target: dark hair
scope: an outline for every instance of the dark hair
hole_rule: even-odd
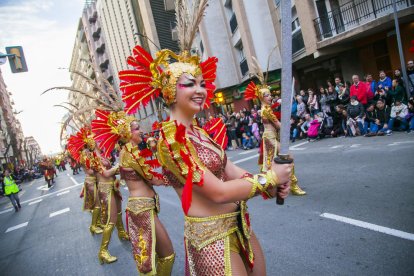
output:
[[[384,99],[380,98],[381,99],[378,99],[376,103],[380,102],[385,103]]]

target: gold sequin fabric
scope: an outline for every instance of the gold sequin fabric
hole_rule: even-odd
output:
[[[207,245],[226,236],[227,236],[234,232],[238,229],[238,221],[237,219],[240,213],[238,212],[234,212],[217,216],[202,218],[189,217],[185,217],[184,232],[184,237],[198,250],[200,250]]]
[[[262,172],[266,172],[271,169],[272,164],[273,160],[277,155],[277,140],[276,133],[273,131],[269,130],[265,130],[262,137],[263,141],[263,161]]]
[[[226,154],[223,154],[223,158],[217,153],[216,149],[211,148],[216,146],[209,141],[202,144],[198,142],[191,139],[191,141],[195,148],[198,156],[200,160],[204,165],[207,168],[218,178],[223,181],[225,180],[225,176],[224,172],[227,161],[227,157]]]
[[[200,250],[198,250],[194,247],[186,240],[185,241],[187,259],[186,257],[185,276],[209,276],[213,275],[218,276],[230,276],[231,274],[226,273],[226,249],[229,253],[229,248],[226,248],[226,239],[223,238],[212,243]]]
[[[154,214],[155,204],[154,199],[148,198],[152,200],[152,209],[146,209],[144,211],[136,210],[138,206],[143,206],[144,208],[148,208],[149,205],[147,200],[140,199],[134,200],[129,200],[127,209],[128,223],[128,230],[132,246],[132,252],[137,268],[140,273],[151,273],[148,275],[156,275],[155,248],[155,229]]]
[[[204,136],[207,141],[203,144],[196,141],[190,138],[190,141],[193,145],[199,159],[204,165],[208,169],[218,178],[223,181],[225,180],[225,167],[227,163],[227,156],[224,151],[220,150],[218,145],[213,143],[209,138]],[[163,178],[166,186],[171,186],[177,188],[182,187],[184,183],[183,183],[169,170],[163,165]]]
[[[111,202],[112,200],[112,193],[114,193],[114,182],[99,182],[98,185],[98,194],[100,202],[101,208],[101,224],[106,226],[108,222],[109,223],[110,210],[110,206],[116,202]]]
[[[120,176],[122,180],[131,181],[140,181],[144,179],[135,171],[131,170],[127,170],[121,167],[120,170]]]
[[[87,210],[92,211],[94,207],[97,193],[96,188],[96,178],[94,177],[87,177],[85,178],[84,187],[84,201],[83,210]]]

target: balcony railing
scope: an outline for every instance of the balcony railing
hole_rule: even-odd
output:
[[[333,37],[339,34],[350,30],[364,24],[389,14],[393,12],[393,0],[354,0],[348,2],[329,12],[313,20],[317,35],[319,41]],[[414,0],[397,0],[397,10],[402,10],[409,7],[414,6]]]

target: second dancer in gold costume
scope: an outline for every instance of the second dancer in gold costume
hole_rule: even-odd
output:
[[[246,100],[260,99],[261,105],[261,112],[262,122],[264,126],[264,130],[262,138],[262,154],[259,158],[259,164],[261,164],[261,170],[264,174],[271,169],[273,161],[279,152],[280,142],[279,132],[280,128],[280,123],[278,119],[271,108],[272,102],[272,98],[270,90],[266,83],[266,79],[263,73],[261,72],[260,67],[255,58],[253,56],[253,60],[256,64],[255,68],[256,70],[256,75],[260,82],[257,86],[252,80],[247,87],[244,96]],[[293,169],[290,187],[291,193],[295,195],[304,195],[307,193],[301,189],[298,184],[298,180],[294,172],[294,167]]]
[[[121,179],[125,181],[128,187],[129,193],[127,208],[127,225],[132,247],[132,252],[136,263],[137,269],[141,275],[153,275],[170,276],[175,257],[171,241],[166,230],[158,217],[160,209],[158,195],[151,185],[159,185],[163,184],[162,176],[156,172],[152,170],[152,167],[160,166],[157,159],[149,160],[153,153],[149,149],[141,150],[138,149],[138,144],[142,142],[142,132],[140,131],[138,123],[133,116],[128,116],[123,112],[107,112],[99,110],[96,113],[97,119],[92,122],[93,130],[102,141],[106,141],[109,146],[108,150],[109,152],[116,141],[123,145],[120,155],[120,169]]]

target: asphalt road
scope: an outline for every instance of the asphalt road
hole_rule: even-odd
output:
[[[414,275],[414,134],[397,133],[388,137],[327,139],[315,142],[298,141],[290,146],[294,155],[297,174],[301,187],[309,193],[304,197],[290,196],[283,206],[276,206],[273,200],[263,201],[260,197],[249,201],[252,224],[265,252],[268,275]],[[53,189],[47,190],[43,179],[24,184],[21,194],[22,210],[15,214],[7,198],[0,199],[0,275],[136,275],[136,270],[128,242],[119,242],[115,231],[109,247],[111,254],[118,256],[118,262],[108,265],[100,265],[97,256],[101,240],[99,236],[91,236],[88,230],[91,215],[81,209],[82,201],[79,197],[83,174],[72,176],[70,171],[60,172]],[[177,197],[172,189],[162,187],[157,189],[161,198],[161,218],[171,236],[177,255],[173,275],[184,275],[183,220],[181,208]],[[228,158],[242,167],[252,172],[257,172],[257,149],[247,151],[229,151]],[[127,197],[127,190],[122,189],[123,196]]]

